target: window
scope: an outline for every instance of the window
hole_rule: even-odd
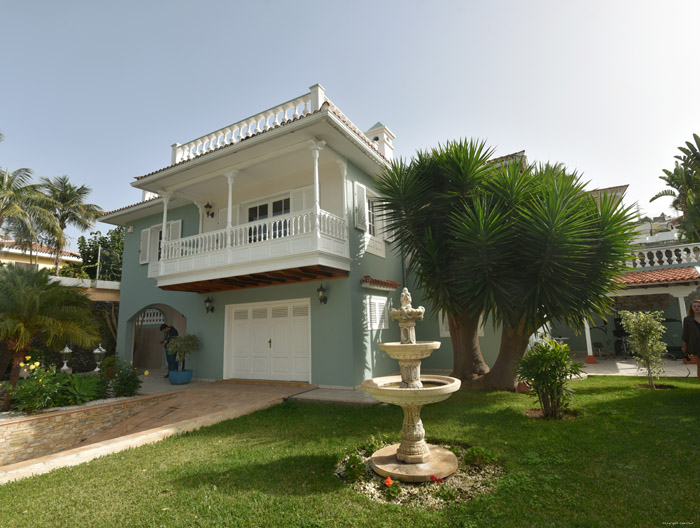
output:
[[[285,198],[248,207],[248,222],[255,222],[270,218],[269,211],[272,210],[272,217],[284,215],[290,213],[290,198]],[[268,240],[268,222],[263,224],[249,227],[248,238],[249,243]],[[287,219],[272,222],[272,238],[280,238],[288,235],[289,224]]]
[[[162,224],[160,224],[141,231],[141,236],[139,252],[139,264],[145,264],[159,262],[162,256]],[[181,220],[167,222],[167,228],[169,233],[168,240],[175,240],[181,238]],[[170,257],[175,257],[179,255],[170,255]]]
[[[368,295],[366,298],[366,307],[367,329],[370,330],[380,330],[387,329],[389,325],[388,302],[388,298],[383,296],[373,295]]]
[[[369,197],[367,199],[367,232],[372,236],[376,236],[376,215],[377,201]]]

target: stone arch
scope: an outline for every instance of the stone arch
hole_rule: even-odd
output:
[[[163,335],[159,328],[162,323],[174,326],[181,335],[187,332],[187,320],[184,314],[168,305],[155,303],[145,306],[131,317],[128,321],[128,333],[131,337],[131,360],[135,367],[143,369],[166,369],[165,359],[161,342]]]

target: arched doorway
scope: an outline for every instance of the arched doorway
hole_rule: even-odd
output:
[[[164,323],[175,327],[181,335],[187,332],[187,321],[184,315],[170,306],[162,304],[156,304],[145,307],[128,321],[133,329],[132,360],[134,366],[141,369],[157,369],[166,368],[165,357],[160,342],[164,335],[160,330],[160,325]]]

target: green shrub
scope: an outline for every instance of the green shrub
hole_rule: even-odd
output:
[[[464,460],[468,465],[480,468],[484,467],[484,466],[496,463],[497,459],[496,455],[489,450],[478,446],[473,446],[467,450],[464,456]]]
[[[38,361],[30,364],[26,364],[30,367],[28,379],[20,380],[12,393],[12,408],[27,414],[32,414],[42,409],[55,406],[55,400],[61,391],[61,384],[54,366],[47,368],[43,367]]]
[[[532,388],[538,400],[544,416],[548,418],[561,419],[563,410],[566,409],[573,393],[566,385],[567,380],[572,376],[580,374],[582,365],[573,362],[569,354],[569,346],[558,343],[552,339],[546,339],[535,344],[518,363],[517,372],[518,380],[527,382]]]
[[[459,493],[457,489],[452,487],[446,486],[441,482],[438,487],[435,493],[435,496],[446,502],[450,502],[456,500]]]
[[[199,341],[196,335],[188,334],[180,335],[173,338],[168,345],[168,353],[175,354],[178,365],[178,370],[182,371],[182,364],[190,354],[198,350],[199,348]]]
[[[66,389],[69,395],[69,405],[81,405],[98,398],[100,393],[98,386],[100,383],[100,377],[95,375],[86,375],[76,374],[69,377]]]
[[[386,498],[390,501],[395,499],[401,494],[402,490],[398,482],[392,480],[391,477],[387,477],[384,481],[384,486],[385,484],[384,490]]]
[[[365,475],[365,471],[366,467],[365,463],[359,455],[355,454],[351,454],[345,464],[345,469],[344,473],[347,480],[354,482],[359,480]]]
[[[650,388],[655,389],[654,379],[664,372],[664,363],[662,357],[668,347],[661,339],[666,330],[662,322],[664,318],[663,312],[637,312],[621,311],[622,324],[625,330],[629,335],[629,342],[631,350],[634,355],[639,369],[646,370]]]
[[[121,360],[117,359],[114,366],[114,375],[109,381],[112,394],[116,397],[129,397],[137,395],[142,385],[142,380],[140,379],[138,369],[127,363]]]
[[[383,436],[379,433],[375,438],[375,435],[370,435],[364,442],[360,447],[359,451],[365,454],[365,456],[371,456],[375,452],[382,448],[387,444]]]

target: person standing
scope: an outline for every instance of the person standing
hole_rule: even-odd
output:
[[[168,346],[170,342],[174,337],[178,336],[178,331],[172,326],[165,324],[161,324],[160,330],[164,332],[163,340],[159,343],[164,346],[164,349],[168,366],[168,371],[174,371],[178,370],[178,366],[177,361],[175,354],[170,354],[168,350]],[[169,372],[163,377],[165,378],[169,378]],[[183,369],[184,367],[184,361],[183,363]]]
[[[694,300],[691,304],[688,310],[688,316],[683,320],[682,339],[682,349],[683,353],[695,356],[697,365],[697,376],[700,381],[700,300]]]

